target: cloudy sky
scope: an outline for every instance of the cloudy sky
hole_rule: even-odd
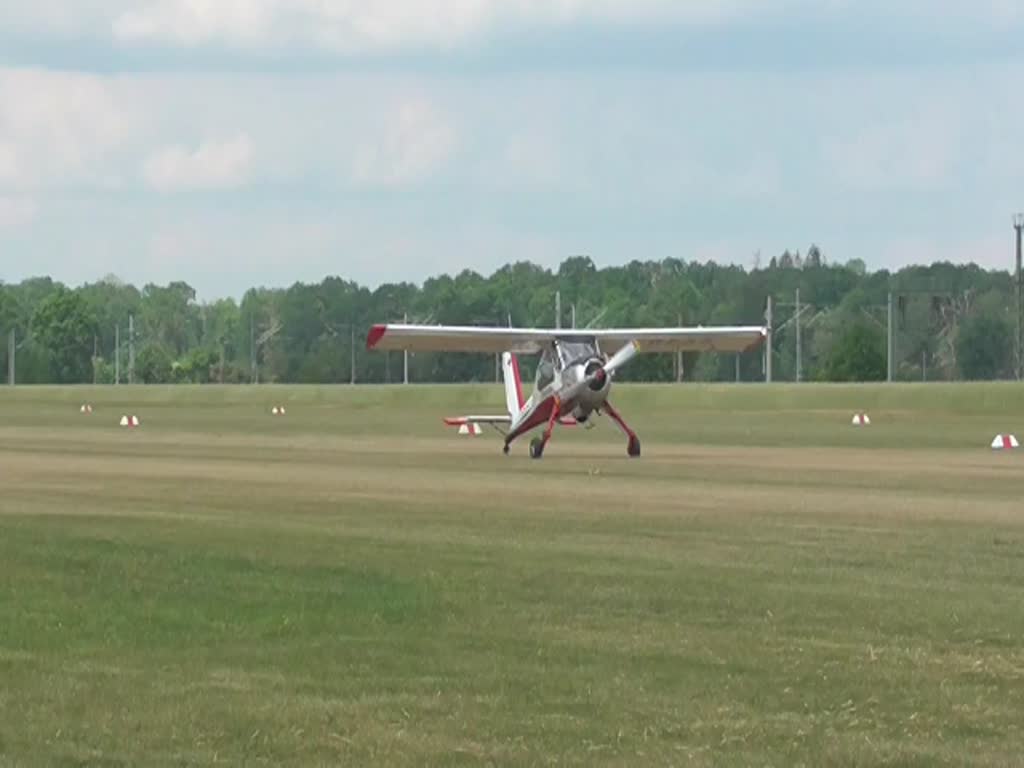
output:
[[[510,260],[528,259],[551,265],[572,254],[589,254],[600,265],[668,256],[741,262],[818,242],[832,260],[862,258],[872,267],[945,259],[1007,268],[1012,258],[1011,214],[1024,206],[1024,3],[1012,0],[76,0],[0,0],[0,281],[47,273],[73,285],[112,273],[132,282],[187,280],[206,298],[337,274],[373,285],[470,267],[486,273]]]

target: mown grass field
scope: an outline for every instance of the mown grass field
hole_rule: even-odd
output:
[[[503,458],[497,436],[463,439],[440,427],[440,415],[501,409],[499,387],[17,389],[0,391],[0,764],[7,765],[962,765],[1019,765],[1024,753],[1024,453],[993,454],[987,444],[998,431],[1024,435],[1024,389],[1015,385],[623,387],[614,394],[643,440],[644,459],[629,461],[622,440],[606,421],[593,431],[560,429],[541,463],[527,459],[525,440]],[[856,431],[849,417],[863,407],[875,425]],[[140,430],[118,428],[121,413],[139,414]],[[282,419],[268,415],[274,403],[289,409]]]

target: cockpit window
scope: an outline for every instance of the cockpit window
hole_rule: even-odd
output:
[[[537,366],[535,382],[535,387],[539,390],[545,387],[553,381],[555,373],[554,361],[551,349],[545,349],[541,356]]]
[[[559,340],[557,344],[558,353],[560,362],[563,368],[569,365],[582,362],[598,356],[598,350],[594,343],[586,341],[567,341]]]

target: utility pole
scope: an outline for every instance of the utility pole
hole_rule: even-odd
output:
[[[409,382],[409,355],[408,350],[403,350],[403,384],[407,385]],[[408,322],[408,315],[406,312],[403,317],[403,322],[407,324]]]
[[[8,382],[9,386],[15,386],[16,380],[16,368],[15,364],[16,346],[16,333],[13,328],[9,331],[8,342]]]
[[[356,382],[356,368],[355,333],[354,323],[350,325],[350,385],[354,385]]]
[[[740,353],[736,353],[735,358],[735,382],[740,384],[741,378],[741,357]]]
[[[1019,213],[1014,216],[1014,226],[1016,233],[1016,287],[1017,309],[1016,336],[1016,378],[1019,382],[1024,374],[1024,274],[1022,274],[1022,231],[1024,231],[1024,214]]]
[[[115,385],[120,385],[120,328],[119,323],[115,327]]]
[[[571,306],[571,326],[574,331],[577,325],[576,318],[576,305],[574,302]]]
[[[97,382],[97,373],[98,351],[98,336],[94,333],[94,348],[92,358],[93,379],[91,383],[95,386]]]
[[[502,379],[501,364],[501,353],[495,353],[495,383],[501,383]],[[507,312],[507,327],[512,329],[512,322],[511,313]]]
[[[676,379],[677,383],[681,383],[684,379],[685,372],[683,352],[681,350],[676,352]],[[677,326],[681,328],[683,324],[681,313],[677,315]]]
[[[252,384],[258,383],[257,378],[257,364],[256,357],[255,334],[255,321],[254,316],[250,315],[250,380]]]
[[[893,293],[889,292],[887,298],[887,382],[891,383],[893,381],[894,349],[893,310]]]
[[[134,384],[135,364],[135,348],[134,343],[135,339],[134,332],[134,316],[130,314],[129,319],[129,369],[128,373],[129,379],[129,384]]]
[[[802,340],[801,321],[800,317],[802,311],[800,297],[800,290],[798,287],[795,292],[795,319],[796,341],[796,380],[798,383],[802,382]]]
[[[556,291],[555,298],[555,329],[561,329],[561,300],[560,291]]]
[[[773,336],[773,300],[771,295],[768,295],[765,316],[767,331],[767,335],[765,349],[765,367],[766,383],[772,383],[772,358]]]

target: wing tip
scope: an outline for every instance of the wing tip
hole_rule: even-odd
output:
[[[387,324],[374,324],[371,328],[368,334],[366,344],[367,351],[374,349],[385,335],[387,331]]]

